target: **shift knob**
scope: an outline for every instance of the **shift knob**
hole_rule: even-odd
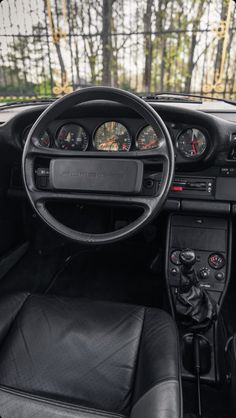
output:
[[[196,260],[196,255],[194,251],[190,249],[184,249],[186,250],[182,250],[179,255],[179,258],[182,264],[186,270],[191,270],[192,266],[195,264]]]

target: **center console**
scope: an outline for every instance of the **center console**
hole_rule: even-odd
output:
[[[228,221],[222,218],[174,215],[170,219],[169,224],[167,264],[167,270],[168,284],[173,292],[179,284],[181,263],[179,256],[181,250],[188,248],[194,250],[196,257],[196,263],[194,267],[197,275],[200,282],[200,286],[206,288],[217,302],[220,303],[227,283],[227,278],[229,235],[229,228]]]
[[[198,345],[202,359],[201,370],[201,380],[212,382],[216,382],[220,380],[217,360],[218,350],[218,339],[217,335],[218,319],[219,313],[228,284],[230,272],[231,236],[231,225],[227,218],[173,214],[169,216],[166,255],[166,279],[172,312],[175,317],[179,328],[182,351],[182,376],[195,379],[194,364],[194,341],[196,334],[198,337]],[[186,301],[186,310],[191,309],[199,294],[203,294],[203,298],[209,298],[217,313],[217,317],[207,327],[203,327],[200,323],[193,326],[185,321],[179,314],[181,310],[178,305],[181,298],[183,299],[183,306]],[[183,290],[181,296],[181,285],[183,288],[183,276],[185,281],[192,275],[184,274],[188,270],[186,257],[189,257],[189,263],[195,264],[188,269],[194,274],[194,282],[196,286],[189,287],[189,294]],[[204,310],[206,307],[206,302],[203,306]],[[188,295],[186,300],[183,298]]]

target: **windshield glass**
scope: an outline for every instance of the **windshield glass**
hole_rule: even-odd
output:
[[[232,0],[1,0],[0,5],[0,101],[4,102],[44,97],[59,96],[85,86],[104,85],[118,87],[145,95],[157,92],[176,92],[202,94],[212,97],[236,99],[236,3]]]

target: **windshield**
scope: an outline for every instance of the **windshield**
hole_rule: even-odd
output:
[[[1,0],[0,5],[0,101],[4,102],[46,97],[59,96],[86,86],[103,85],[118,87],[145,95],[159,92],[176,92],[202,94],[212,97],[236,99],[236,3],[232,0]]]

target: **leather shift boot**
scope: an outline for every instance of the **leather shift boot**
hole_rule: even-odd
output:
[[[193,271],[187,275],[182,272],[181,277],[181,284],[178,291],[176,298],[176,310],[178,314],[182,316],[182,321],[184,325],[190,326],[193,328],[203,328],[208,327],[211,323],[217,316],[217,306],[215,302],[204,288],[200,287],[196,274],[193,269]]]

